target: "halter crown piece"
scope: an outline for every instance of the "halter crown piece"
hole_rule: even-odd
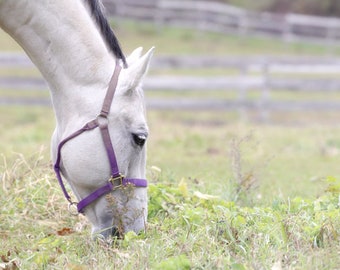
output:
[[[65,197],[69,202],[71,206],[76,204],[78,213],[83,213],[86,206],[87,206],[102,196],[123,186],[130,184],[136,187],[147,187],[147,179],[131,178],[125,178],[119,171],[117,162],[110,136],[108,126],[108,114],[109,114],[112,102],[117,85],[120,72],[122,68],[117,63],[115,69],[110,81],[102,107],[101,111],[97,118],[85,124],[82,128],[68,136],[59,143],[57,150],[57,157],[54,168],[57,178]],[[90,194],[77,203],[72,201],[71,198],[66,189],[61,174],[60,166],[61,158],[61,149],[68,141],[78,136],[84,132],[95,129],[95,128],[99,127],[110,165],[111,171],[111,176],[106,184]]]

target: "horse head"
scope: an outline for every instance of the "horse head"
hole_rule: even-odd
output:
[[[115,36],[101,10],[100,1],[94,0],[78,1],[58,0],[60,1],[42,0],[31,1],[25,0],[0,0],[0,26],[21,45],[47,81],[51,93],[53,107],[56,117],[56,128],[52,138],[51,151],[55,170],[64,194],[73,206],[77,204],[77,210],[85,215],[91,223],[93,235],[109,236],[133,230],[137,233],[145,229],[147,214],[147,196],[145,175],[146,149],[145,143],[148,136],[148,129],[146,120],[142,82],[147,71],[154,48],[142,56],[142,48],[136,49],[126,60]],[[63,178],[69,183],[79,203],[73,201],[64,185]],[[107,98],[108,93],[111,98]]]

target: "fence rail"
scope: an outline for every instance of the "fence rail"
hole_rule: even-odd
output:
[[[242,35],[246,35],[250,34],[272,36],[280,37],[287,41],[304,40],[319,42],[329,45],[340,45],[340,18],[329,18],[296,14],[281,14],[253,12],[226,4],[212,1],[184,0],[104,0],[104,5],[107,7],[108,13],[116,18],[128,18],[151,21],[160,26],[164,24],[191,28],[201,30],[205,30],[226,33],[236,33]]]
[[[286,91],[304,91],[308,93],[314,91],[321,92],[326,98],[328,92],[340,91],[340,59],[334,58],[297,58],[263,57],[220,57],[216,58],[202,57],[157,56],[153,61],[151,74],[153,70],[158,72],[163,69],[211,68],[216,67],[226,71],[226,75],[212,76],[199,76],[152,75],[146,77],[144,89],[155,91],[159,90],[166,91],[219,91],[223,94],[232,91],[237,92],[237,97],[231,100],[214,98],[206,99],[182,98],[178,95],[174,98],[157,98],[147,95],[147,104],[149,108],[160,109],[197,109],[220,110],[243,110],[283,111],[310,110],[340,111],[340,101],[332,100],[317,100],[285,101],[272,99],[270,95],[277,90]],[[19,77],[0,76],[0,89],[21,89],[27,91],[34,90],[46,90],[47,86],[41,77]],[[0,68],[9,68],[30,69],[35,68],[26,55],[22,54],[0,54]],[[40,98],[8,97],[0,95],[0,104],[51,105],[48,97]],[[305,78],[290,76],[276,76],[281,73],[290,74],[310,74]],[[253,91],[260,91],[260,96],[256,99],[250,99],[248,93]],[[228,69],[234,69],[238,71],[230,73]]]

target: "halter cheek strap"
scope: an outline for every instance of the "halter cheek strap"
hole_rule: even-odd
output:
[[[136,187],[147,187],[147,179],[131,178],[125,178],[119,171],[118,166],[109,131],[108,124],[108,116],[114,95],[116,89],[121,68],[119,65],[116,65],[115,70],[112,76],[103,104],[101,111],[97,118],[85,124],[82,128],[68,136],[59,143],[57,150],[57,157],[54,167],[57,178],[65,197],[70,203],[70,205],[77,205],[77,210],[80,214],[84,212],[84,208],[102,196],[116,189],[130,184]],[[67,142],[85,132],[96,128],[99,127],[110,165],[111,171],[111,176],[107,183],[90,194],[77,203],[73,202],[65,187],[61,174],[60,164],[61,162],[61,149]]]

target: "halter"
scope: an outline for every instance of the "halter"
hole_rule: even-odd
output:
[[[88,122],[80,129],[67,137],[59,143],[57,150],[57,158],[54,166],[54,170],[64,195],[69,202],[71,207],[72,206],[76,205],[78,213],[84,213],[84,208],[102,196],[117,189],[130,184],[136,187],[147,187],[147,179],[129,178],[125,178],[119,171],[117,162],[110,136],[108,126],[108,116],[117,85],[120,72],[122,68],[117,64],[111,79],[109,85],[102,107],[100,114],[95,119]],[[83,133],[83,132],[95,129],[95,128],[99,127],[110,165],[111,171],[111,176],[106,184],[90,194],[77,203],[72,201],[71,198],[66,189],[62,179],[60,167],[61,157],[61,149],[67,142]]]

